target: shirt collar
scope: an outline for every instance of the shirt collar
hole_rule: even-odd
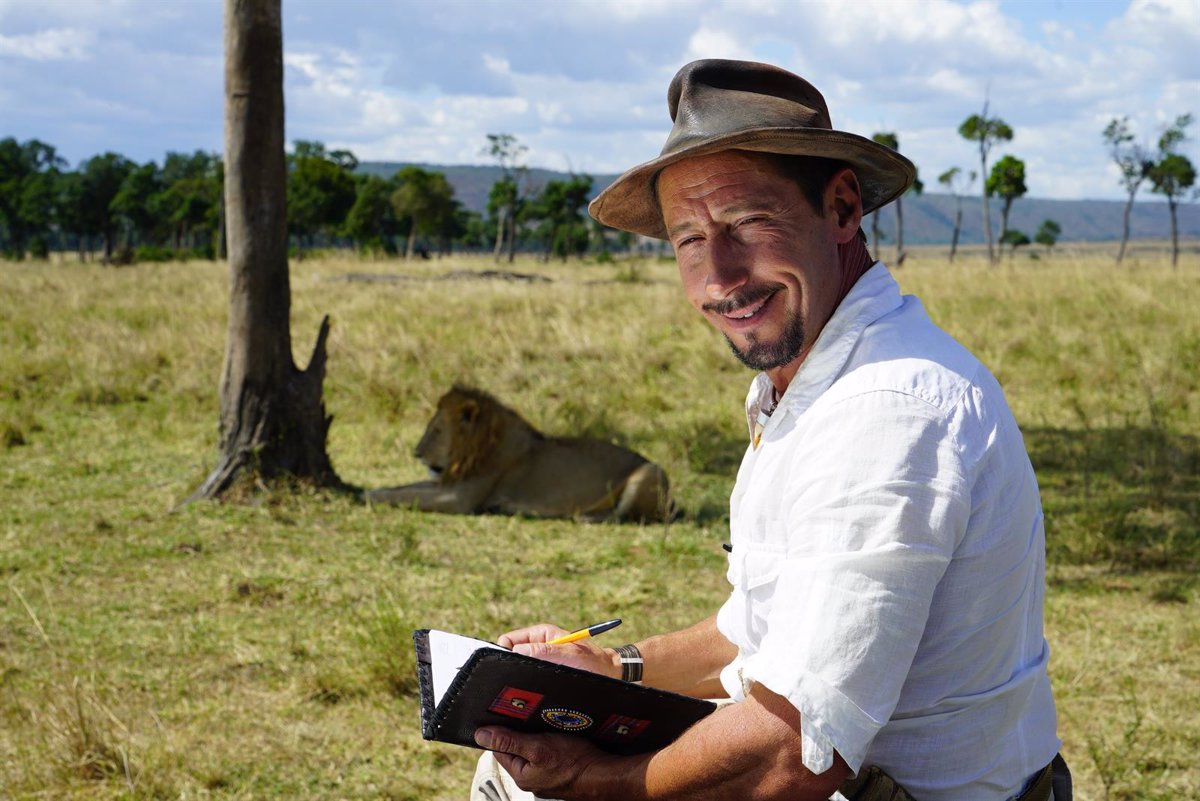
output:
[[[900,307],[903,302],[898,285],[882,261],[877,261],[851,288],[822,330],[816,342],[790,383],[776,410],[776,415],[783,410],[800,414],[828,389],[841,373],[854,347],[867,327],[882,317]],[[771,382],[766,373],[760,373],[754,380],[747,399],[747,414],[752,424],[762,403],[769,397]]]

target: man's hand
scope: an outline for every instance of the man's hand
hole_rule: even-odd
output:
[[[478,729],[475,734],[476,744],[493,752],[496,760],[521,788],[541,797],[568,800],[588,797],[584,775],[590,771],[605,778],[605,792],[611,794],[614,789],[617,770],[605,769],[609,762],[614,769],[620,759],[601,751],[583,738],[564,734],[521,734],[505,727],[491,726]]]
[[[571,633],[554,625],[542,623],[503,634],[497,640],[498,644],[511,649],[517,653],[619,679],[622,674],[613,650],[600,647],[590,638],[560,645],[549,645],[547,641]]]

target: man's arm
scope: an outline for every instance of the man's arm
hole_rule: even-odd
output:
[[[715,615],[688,628],[667,634],[655,636],[636,643],[644,659],[642,683],[662,689],[703,698],[718,698],[726,695],[719,681],[719,672],[737,656],[737,648],[717,630]],[[546,623],[500,635],[498,643],[519,653],[617,678],[622,676],[622,666],[614,649],[600,647],[594,640],[588,639],[565,645],[546,645],[547,641],[567,632]]]
[[[475,734],[478,744],[495,752],[496,759],[522,788],[542,796],[574,801],[665,801],[702,798],[713,801],[815,801],[827,799],[850,773],[840,755],[828,771],[816,776],[802,766],[799,712],[787,700],[757,684],[744,702],[726,707],[703,719],[667,748],[645,756],[619,757],[602,752],[583,739],[566,735],[524,735],[499,727],[485,727]]]

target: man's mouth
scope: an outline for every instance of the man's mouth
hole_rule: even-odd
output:
[[[728,311],[723,314],[726,318],[737,320],[743,320],[748,319],[756,315],[767,303],[772,295],[768,295],[748,305],[735,310]]]
[[[760,291],[748,297],[733,297],[717,302],[705,304],[704,309],[719,315],[729,321],[741,324],[751,320],[760,315],[773,297],[783,287],[771,287]]]

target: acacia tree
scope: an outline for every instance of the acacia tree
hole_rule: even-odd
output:
[[[525,170],[522,158],[527,149],[512,133],[487,134],[489,145],[483,152],[496,160],[502,172],[501,179],[493,186],[489,198],[489,208],[494,207],[497,229],[493,258],[498,262],[506,242],[508,261],[513,261],[515,249],[516,219],[520,200],[517,181],[517,176]]]
[[[955,165],[943,173],[938,178],[939,183],[946,187],[955,199],[956,209],[955,220],[949,259],[952,264],[954,259],[961,231],[962,215],[962,194],[970,189],[977,176],[974,171],[969,171],[964,180],[962,170]]]
[[[1014,201],[1028,192],[1025,182],[1025,163],[1012,155],[1004,155],[994,166],[985,184],[986,196],[996,195],[1003,199],[1000,239],[1003,239],[1008,230],[1009,214]]]
[[[1010,141],[1013,137],[1013,130],[999,117],[988,117],[988,104],[985,100],[982,114],[969,116],[959,127],[959,134],[969,141],[977,142],[980,154],[981,176],[988,176],[987,156],[994,144],[1001,141]],[[987,189],[985,180],[982,192],[982,205],[983,225],[988,248],[989,262],[995,262],[992,232]]]
[[[1130,234],[1131,212],[1139,187],[1148,176],[1149,171],[1153,164],[1145,148],[1135,142],[1135,137],[1131,129],[1129,118],[1126,116],[1120,119],[1113,118],[1101,134],[1108,145],[1110,156],[1121,172],[1121,182],[1128,196],[1123,215],[1123,232],[1117,259],[1118,265],[1123,259]]]
[[[1044,219],[1035,235],[1034,241],[1044,246],[1048,252],[1053,248],[1062,232],[1060,224],[1056,221],[1052,219]]]
[[[1196,181],[1196,169],[1188,158],[1176,152],[1176,148],[1187,139],[1186,130],[1193,120],[1192,114],[1185,114],[1176,118],[1175,122],[1165,130],[1158,142],[1159,157],[1149,169],[1148,174],[1154,192],[1163,195],[1167,198],[1171,223],[1172,255],[1172,266],[1177,269],[1178,245],[1177,209],[1179,199]]]
[[[395,177],[398,187],[391,196],[391,203],[397,220],[408,220],[409,226],[405,258],[410,260],[414,254],[415,242],[418,235],[427,237],[439,234],[456,212],[453,189],[442,172],[427,171],[417,166],[408,166],[399,171]]]
[[[332,418],[326,416],[322,396],[329,318],[323,319],[308,367],[301,372],[293,361],[289,326],[290,294],[287,257],[286,172],[284,132],[282,36],[280,0],[225,0],[225,207],[231,289],[228,334],[220,394],[220,458],[217,466],[188,500],[221,495],[241,477],[255,475],[268,479],[294,476],[324,486],[344,487],[326,453],[327,432]]]

